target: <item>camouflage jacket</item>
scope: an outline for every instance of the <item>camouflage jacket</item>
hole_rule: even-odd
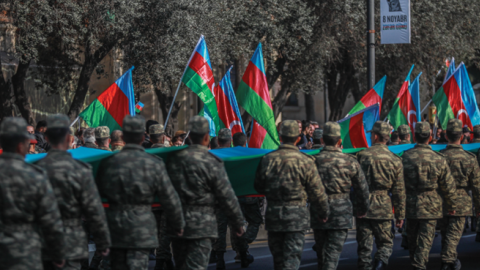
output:
[[[313,150],[318,149],[320,149],[324,146],[321,144],[314,144],[311,149]]]
[[[114,152],[112,151],[117,151],[122,150],[124,146],[118,145],[113,145],[111,151]]]
[[[352,220],[353,210],[350,198],[350,190],[353,185],[357,200],[358,213],[367,213],[369,206],[369,195],[368,186],[363,172],[358,162],[355,157],[348,154],[344,154],[341,149],[333,146],[325,146],[323,150],[315,156],[315,162],[327,194],[329,198],[330,214],[326,223],[322,223],[313,217],[311,220],[311,228],[316,229],[352,229]]]
[[[43,170],[37,166],[26,163],[21,155],[5,152],[0,157],[0,249],[2,253],[0,257],[1,269],[10,269],[10,266],[27,257],[34,264],[42,265],[40,253],[41,247],[40,237],[36,228],[41,232],[53,258],[57,260],[64,258],[65,246],[62,221],[55,196]]]
[[[89,148],[93,148],[98,149],[98,146],[94,143],[89,142],[85,143],[83,147]]]
[[[370,219],[394,219],[393,208],[394,206],[396,219],[405,219],[405,191],[403,167],[401,158],[390,151],[386,145],[380,144],[373,144],[371,147],[362,151],[357,154],[357,158],[365,175],[369,187],[370,207],[365,218]],[[391,192],[392,197],[388,196]]]
[[[470,143],[480,143],[480,138],[474,138],[472,142]]]
[[[216,201],[221,211],[227,215],[227,217],[234,228],[238,228],[244,224],[244,219],[236,196],[230,183],[222,161],[218,158],[209,152],[207,147],[199,145],[191,145],[187,148],[173,153],[170,157],[167,166],[168,172],[177,191],[180,197],[186,221],[183,238],[191,239],[206,238],[214,238],[218,237],[217,224],[215,213]]]
[[[472,215],[472,200],[468,193],[471,189],[477,212],[480,212],[480,169],[476,159],[475,155],[467,151],[465,151],[461,145],[447,145],[446,149],[440,151],[445,157],[450,168],[451,173],[456,185],[456,197],[455,204],[457,207],[455,216],[468,216]],[[448,215],[448,212],[444,208],[444,215]]]
[[[166,146],[162,143],[157,143],[155,144],[154,144],[150,147],[153,148],[162,148]]]
[[[404,152],[402,157],[405,175],[405,182],[407,193],[407,202],[406,200],[407,210],[406,217],[413,219],[439,219],[443,217],[442,208],[442,199],[438,193],[437,189],[440,189],[445,199],[443,203],[447,211],[451,211],[456,210],[455,199],[456,188],[455,187],[455,181],[452,176],[446,160],[443,154],[433,151],[429,145],[423,144],[417,144],[414,148]]]
[[[411,141],[409,140],[401,140],[399,143],[399,145],[406,144],[411,144]]]
[[[112,151],[109,147],[101,146],[102,147],[99,147],[97,148],[101,150]]]
[[[267,200],[266,221],[266,230],[271,231],[301,231],[310,228],[310,217],[307,206],[307,198],[311,205],[311,218],[319,219],[328,217],[330,213],[327,194],[315,166],[315,158],[307,155],[299,151],[297,147],[289,144],[282,144],[277,150],[267,154],[261,160],[256,172],[254,187],[260,194],[264,194]]]
[[[88,258],[87,241],[88,238],[82,226],[81,220],[83,216],[87,221],[88,230],[92,233],[98,250],[103,250],[111,246],[110,236],[103,206],[94,181],[90,165],[73,159],[69,152],[51,149],[45,158],[40,160],[37,165],[45,169],[50,183],[53,189],[59,207],[65,230],[65,246],[64,250],[66,259],[73,259]],[[44,259],[49,259],[48,251],[44,250]]]
[[[101,197],[108,199],[109,207],[105,209],[112,240],[112,248],[154,248],[158,247],[157,229],[156,222],[151,206],[157,196],[166,214],[167,220],[171,227],[177,231],[183,228],[185,224],[180,201],[177,193],[174,189],[161,158],[147,153],[141,145],[127,144],[121,151],[103,160],[100,164],[96,179],[97,184]]]

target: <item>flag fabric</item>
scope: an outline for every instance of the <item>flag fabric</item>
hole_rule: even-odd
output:
[[[231,81],[230,74],[231,67],[226,73],[220,82],[215,88],[214,92],[218,110],[218,114],[220,119],[225,127],[230,129],[232,135],[239,132],[245,132],[240,112],[235,95]]]
[[[197,94],[204,104],[207,109],[206,112],[211,117],[212,121],[215,125],[216,132],[218,132],[221,127],[218,125],[220,124],[217,111],[217,107],[213,93],[214,87],[214,78],[212,68],[208,51],[204,36],[202,34],[192,54],[182,77],[182,82],[194,92]]]
[[[272,138],[268,132],[255,120],[254,119],[250,139],[247,147],[254,148],[270,149],[274,149],[277,147],[274,138]]]
[[[132,67],[103,92],[79,115],[90,127],[108,126],[111,132],[115,130],[121,130],[123,119],[126,115],[135,115],[135,105],[134,90],[132,80],[132,71],[135,67]]]
[[[210,113],[209,113],[208,109],[204,104],[204,108],[200,111],[199,116],[202,116],[206,118],[209,124],[209,130],[210,128],[209,134],[211,137],[215,137],[216,135],[216,129],[215,124]]]
[[[375,122],[379,120],[379,103],[376,104],[361,110],[339,121],[338,122],[341,128],[341,135],[342,143],[344,148],[363,148],[371,146],[371,135],[366,133],[371,130]]]
[[[460,119],[462,122],[464,127],[468,127],[473,131],[473,125],[480,124],[480,115],[475,96],[465,65],[461,63],[451,76],[446,81],[438,91],[437,91],[432,99],[437,108],[437,113],[439,121],[443,129],[446,129],[448,120],[455,118]]]
[[[276,149],[280,144],[279,137],[276,129],[274,113],[270,98],[269,90],[266,77],[261,42],[258,46],[249,63],[237,90],[236,96],[239,104],[250,114],[265,131],[266,132],[259,133],[259,137],[254,138],[259,142],[253,141],[250,137],[250,143],[257,145],[261,145],[261,149]]]
[[[368,107],[378,103],[379,105],[379,111],[381,111],[382,102],[387,76],[385,75],[381,80],[377,82],[377,84],[364,95],[361,99],[350,111],[347,115],[348,116]]]
[[[138,102],[135,106],[135,112],[138,114],[143,110],[144,104],[140,102]]]
[[[414,130],[416,123],[421,121],[420,94],[419,89],[420,91],[419,85],[420,87],[419,79],[422,74],[421,72],[415,79],[413,83],[409,87],[407,84],[407,79],[402,86],[392,108],[387,116],[387,118],[392,126],[396,130],[400,125],[407,124],[410,128],[410,136],[412,143],[414,140]]]

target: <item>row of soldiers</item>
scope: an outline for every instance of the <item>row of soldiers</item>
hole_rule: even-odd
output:
[[[159,158],[145,152],[143,146],[145,120],[140,116],[127,116],[123,121],[123,136],[126,146],[119,152],[103,160],[94,179],[90,165],[73,159],[68,151],[69,120],[64,114],[47,117],[48,127],[46,138],[53,148],[36,166],[24,162],[31,134],[26,131],[26,122],[20,118],[6,118],[0,126],[0,141],[5,152],[0,157],[0,249],[2,253],[0,264],[7,269],[36,269],[60,267],[67,269],[80,269],[81,260],[87,257],[87,231],[92,234],[98,250],[106,256],[109,252],[112,269],[148,269],[148,251],[158,247],[158,222],[152,212],[152,204],[156,195],[162,208],[166,234],[170,236],[176,269],[206,269],[214,241],[218,236],[218,213],[224,214],[237,238],[244,237],[244,217],[229,181],[222,161],[208,151],[209,127],[206,118],[195,116],[189,122],[189,147],[173,153],[166,164]],[[438,220],[442,225],[442,269],[455,269],[456,251],[466,217],[472,213],[472,202],[466,191],[472,190],[476,210],[480,210],[480,171],[475,156],[464,151],[459,144],[462,138],[460,120],[449,120],[447,131],[449,146],[441,153],[434,152],[428,144],[431,135],[429,123],[417,123],[415,130],[416,146],[400,158],[387,149],[390,127],[385,122],[376,122],[371,132],[372,147],[361,152],[355,157],[341,152],[340,126],[335,122],[326,123],[321,141],[326,146],[314,157],[301,153],[295,145],[299,134],[297,121],[286,120],[280,127],[281,147],[262,158],[255,175],[254,188],[267,199],[265,224],[275,269],[299,269],[306,229],[313,228],[316,242],[319,269],[336,269],[348,229],[352,229],[352,214],[357,216],[358,269],[386,269],[394,245],[390,222],[394,217],[399,228],[407,218],[410,258],[414,269],[425,269]],[[377,247],[375,261],[371,259],[374,237]],[[355,197],[352,204],[349,194],[353,185]],[[108,208],[103,208],[100,196],[108,201]],[[82,228],[82,218],[87,229]]]

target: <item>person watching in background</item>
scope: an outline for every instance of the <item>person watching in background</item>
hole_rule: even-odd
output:
[[[247,140],[247,136],[242,132],[238,132],[233,135],[233,146],[235,147],[239,146],[240,147],[246,147]]]

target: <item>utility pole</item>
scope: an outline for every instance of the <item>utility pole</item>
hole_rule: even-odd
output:
[[[374,14],[375,10],[374,0],[367,0],[367,83],[368,89],[372,89],[375,84],[375,22],[375,18]]]

